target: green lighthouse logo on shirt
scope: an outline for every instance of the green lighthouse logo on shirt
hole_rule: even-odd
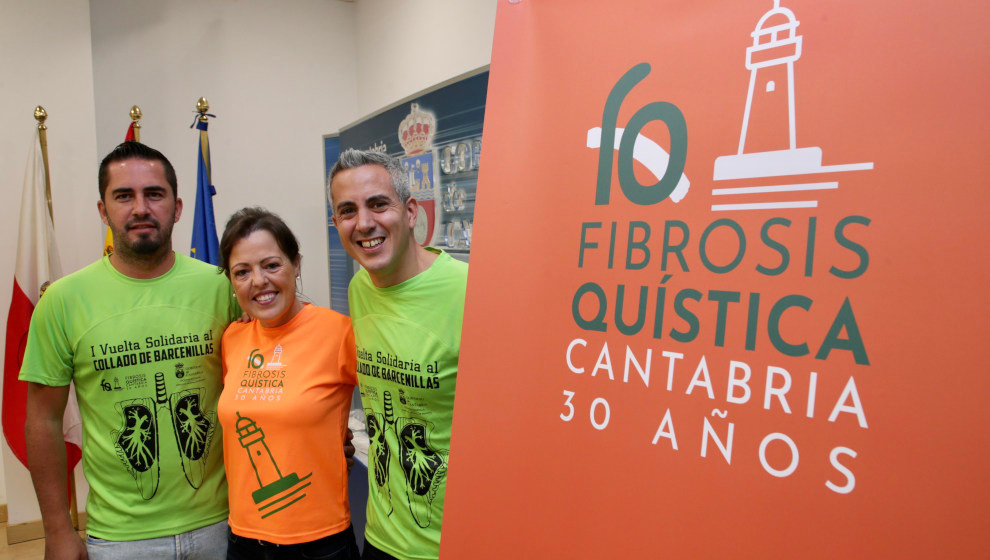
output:
[[[251,494],[263,519],[268,517],[284,509],[307,496],[301,491],[312,483],[309,479],[312,473],[301,476],[292,472],[283,477],[265,440],[265,434],[255,421],[238,413],[235,426],[240,444],[247,454],[260,487]]]

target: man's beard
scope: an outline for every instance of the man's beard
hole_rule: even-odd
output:
[[[139,235],[134,242],[129,242],[128,232],[129,226],[125,225],[124,232],[117,232],[115,228],[111,228],[114,232],[114,237],[115,251],[121,251],[126,254],[130,254],[136,256],[150,256],[158,253],[169,244],[172,231],[172,222],[167,222],[164,228],[155,220],[141,220],[141,222],[150,222],[154,224],[155,228],[155,232],[147,235]]]
[[[147,237],[139,237],[137,241],[129,246],[130,251],[134,254],[139,255],[151,255],[156,253],[163,247],[165,238],[162,236],[151,236]]]

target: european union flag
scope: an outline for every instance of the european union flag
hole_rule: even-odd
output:
[[[214,214],[212,198],[217,192],[211,182],[209,142],[207,135],[208,122],[204,120],[197,120],[196,128],[200,130],[200,140],[198,154],[197,188],[190,256],[199,260],[213,264],[218,264],[219,256],[219,245]]]

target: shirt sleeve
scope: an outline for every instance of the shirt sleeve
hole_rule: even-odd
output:
[[[350,319],[346,318],[345,327],[342,333],[338,356],[338,361],[342,383],[353,385],[357,385],[356,368],[356,346],[352,327]]]
[[[64,303],[56,283],[51,286],[39,300],[31,318],[23,360],[18,378],[23,381],[33,382],[53,386],[67,386],[72,380],[75,347],[67,331],[68,327],[64,311]]]

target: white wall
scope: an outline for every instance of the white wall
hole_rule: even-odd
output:
[[[12,286],[20,202],[29,145],[35,129],[34,106],[43,104],[49,115],[47,123],[56,234],[64,270],[72,270],[98,257],[101,250],[99,223],[91,190],[95,184],[96,141],[89,22],[89,3],[85,0],[0,0],[0,149],[0,188],[3,194],[5,217],[0,223],[4,243],[0,244],[0,270],[5,271],[0,280],[0,318],[5,326]],[[4,441],[3,484],[0,484],[0,503],[7,503],[11,525],[40,518],[28,471],[11,455]],[[0,351],[5,342],[0,337]]]
[[[322,135],[345,125],[356,104],[353,3],[322,0],[210,0],[172,0],[168,2],[121,2],[113,0],[90,0],[98,148],[102,156],[124,139],[130,106],[137,104],[143,109],[141,141],[163,151],[176,168],[180,195],[187,205],[173,235],[175,250],[188,253],[195,197],[198,132],[190,128],[197,98],[207,96],[213,114],[209,130],[218,234],[232,212],[246,205],[260,205],[280,214],[299,237],[303,256],[302,278],[305,293],[317,304],[329,305],[323,169]]]
[[[416,92],[490,63],[493,38],[496,6],[496,0],[357,0],[357,76],[358,112],[351,121],[357,120]]]

